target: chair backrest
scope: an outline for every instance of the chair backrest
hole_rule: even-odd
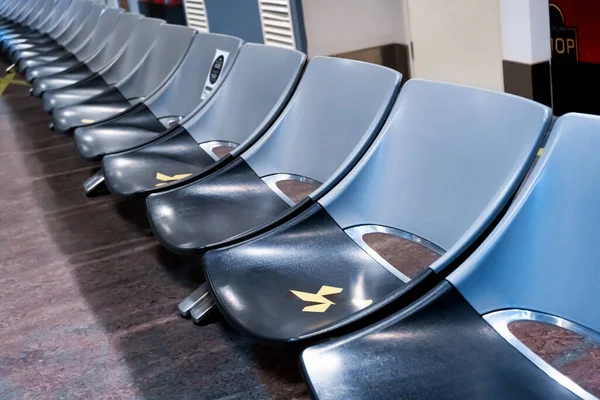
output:
[[[119,18],[105,45],[95,54],[90,59],[86,61],[86,64],[90,70],[96,72],[112,64],[126,48],[127,44],[135,30],[136,30],[140,20],[144,18],[144,17],[138,14],[126,13],[122,13]]]
[[[63,36],[63,44],[66,49],[72,53],[77,49],[85,44],[86,41],[89,40],[91,33],[94,29],[106,7],[98,4],[94,4],[89,11],[83,18],[74,21],[72,25],[76,27],[73,29],[69,28],[69,36]]]
[[[296,86],[307,56],[299,51],[258,44],[245,43],[242,47],[229,74],[211,100],[183,126],[195,140],[200,143],[216,140],[241,144],[231,153],[236,156],[244,146],[244,142],[253,141],[267,130],[286,105]]]
[[[106,8],[102,13],[98,20],[98,21],[93,30],[88,36],[88,40],[76,49],[72,50],[79,60],[85,60],[100,49],[103,45],[107,43],[109,38],[115,27],[120,16],[123,12],[122,10],[114,8]]]
[[[17,0],[10,2],[5,2],[3,7],[1,11],[2,13],[3,18],[5,18],[9,20],[12,20],[12,16],[13,16],[18,4]]]
[[[30,26],[32,29],[39,30],[50,17],[53,9],[56,5],[57,1],[55,0],[46,0],[42,5],[39,10],[39,12],[35,19],[31,22]]]
[[[26,2],[28,3],[24,5],[22,2],[16,2],[12,8],[12,9],[9,14],[8,18],[15,22],[18,22],[19,18],[25,13],[26,13],[31,10],[32,6],[32,2]]]
[[[64,43],[66,38],[67,40],[71,33],[78,28],[93,5],[91,2],[82,0],[83,1],[73,1],[65,15],[51,32],[48,33],[59,43]]]
[[[136,28],[131,34],[124,49],[121,52],[119,57],[107,68],[99,72],[108,84],[115,84],[135,71],[143,61],[152,48],[159,34],[161,26],[166,23],[164,20],[149,18],[143,18],[138,21]]]
[[[431,265],[431,269],[442,268],[482,234],[509,202],[524,177],[534,158],[551,120],[551,110],[543,105],[512,95],[464,86],[414,79],[405,84],[382,132],[364,157],[342,182],[319,202],[342,229],[362,225],[377,225],[398,229],[427,240],[447,252],[444,256]]]
[[[596,307],[600,302],[600,266],[596,249],[600,216],[600,158],[597,151],[600,146],[600,117],[569,113],[556,122],[540,159],[505,216],[484,242],[448,279],[481,315],[500,310],[517,309],[546,314],[568,320],[600,334],[600,313]]]
[[[65,20],[74,1],[72,0],[57,0],[46,21],[41,25],[39,29],[40,31],[48,34],[53,37],[52,34],[53,32],[61,22],[64,18]]]
[[[32,9],[27,16],[23,19],[23,24],[29,27],[31,27],[39,17],[42,12],[47,4],[52,2],[50,0],[33,0],[34,5]]]
[[[160,27],[157,38],[152,48],[145,57],[140,67],[118,84],[118,89],[125,98],[130,99],[145,97],[150,95],[156,90],[162,86],[179,66],[184,58],[191,44],[193,38],[196,33],[194,29],[184,26],[165,24]]]
[[[0,5],[0,14],[2,17],[3,18],[7,18],[7,16],[9,12],[12,8],[14,6],[15,2],[14,0],[5,0],[7,1],[3,1]]]
[[[314,57],[308,64],[300,84],[285,110],[264,136],[241,156],[259,177],[282,173],[307,177],[322,183],[321,187],[311,194],[314,199],[318,198],[338,181],[364,153],[380,129],[390,109],[400,84],[401,75],[393,70],[372,64],[330,57]]]
[[[154,95],[146,100],[145,104],[157,118],[172,116],[180,116],[184,117],[193,114],[199,105],[205,103],[212,95],[227,75],[236,58],[243,41],[235,37],[220,34],[198,33],[194,38],[190,47],[183,61],[175,73],[163,87]],[[203,92],[206,81],[214,61],[217,55],[227,56],[211,92],[204,96]]]
[[[1,14],[3,18],[8,18],[18,3],[17,0],[8,0],[1,3],[0,8],[0,16]]]
[[[39,0],[31,0],[26,2],[26,3],[21,5],[19,12],[15,16],[14,21],[18,23],[23,23],[26,21],[30,14],[35,12],[35,9],[39,2]]]

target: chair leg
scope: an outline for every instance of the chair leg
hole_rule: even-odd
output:
[[[200,322],[209,312],[215,305],[214,299],[210,293],[208,283],[204,283],[178,304],[178,308],[182,317],[187,318],[191,316],[196,323]]]
[[[102,169],[86,180],[83,184],[84,191],[85,195],[89,197],[99,193],[101,191],[106,189],[105,182],[105,178]]]
[[[194,323],[199,324],[206,318],[207,318],[210,313],[210,311],[214,309],[216,305],[216,303],[212,295],[208,294],[208,296],[199,304],[191,310],[190,314]]]

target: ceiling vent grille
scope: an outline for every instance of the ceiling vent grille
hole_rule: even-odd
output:
[[[184,0],[185,11],[187,20],[187,25],[201,32],[209,32],[209,27],[204,0]]]
[[[265,44],[288,48],[296,49],[296,45],[294,35],[292,19],[290,8],[289,0],[258,0],[260,13],[262,30]]]

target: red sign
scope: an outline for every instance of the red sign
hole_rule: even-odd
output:
[[[600,0],[551,0],[550,5],[552,45],[553,57],[566,57],[583,62],[600,64],[600,24],[598,20],[600,16]],[[563,21],[557,21],[560,17]]]

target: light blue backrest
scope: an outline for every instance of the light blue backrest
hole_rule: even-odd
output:
[[[291,96],[307,56],[299,51],[271,46],[246,43],[241,49],[231,71],[209,103],[184,126],[195,140],[199,143],[215,140],[225,141],[241,144],[240,148],[244,148],[246,140],[254,140],[267,129],[279,114]],[[233,154],[238,154],[234,149]]]
[[[94,54],[90,59],[86,61],[86,65],[93,71],[96,72],[116,61],[116,60],[121,53],[126,50],[127,44],[137,27],[140,20],[144,18],[144,17],[138,14],[126,13],[122,13],[107,42],[98,53]]]
[[[34,20],[30,23],[31,28],[37,30],[41,28],[49,19],[52,13],[53,8],[56,6],[56,0],[45,0],[40,9],[38,14]]]
[[[0,5],[0,16],[1,14],[3,18],[9,18],[12,12],[16,6],[16,0],[7,0],[2,2],[2,5]]]
[[[359,225],[370,224],[386,226],[402,230],[426,239],[448,252],[430,268],[442,268],[477,238],[508,202],[522,180],[535,155],[551,120],[551,110],[543,105],[512,95],[475,88],[414,79],[405,84],[382,132],[367,154],[339,185],[319,202],[343,229]]]
[[[400,74],[390,69],[371,64],[337,58],[323,57],[313,57],[309,63],[299,86],[286,108],[268,132],[242,156],[251,168],[261,177],[278,173],[294,174],[314,179],[323,183],[322,187],[310,196],[316,198],[330,186],[329,178],[336,179],[347,171],[363,153],[379,130],[396,95],[401,78]]]
[[[26,4],[21,5],[20,9],[18,13],[15,17],[14,20],[19,23],[22,23],[27,20],[28,16],[33,12],[35,11],[35,7],[39,5],[38,4],[39,0],[31,0],[24,3]]]
[[[74,1],[66,12],[64,18],[60,18],[59,22],[56,26],[50,33],[50,34],[57,42],[62,43],[69,37],[71,32],[79,27],[80,23],[91,9],[93,3],[86,1]]]
[[[189,27],[176,25],[164,24],[161,27],[156,40],[152,48],[143,61],[139,69],[117,85],[124,98],[131,99],[150,95],[153,91],[163,85],[180,64],[188,51],[196,31]]]
[[[564,318],[600,333],[600,264],[598,254],[598,242],[600,222],[600,158],[597,153],[600,148],[600,117],[570,114],[559,118],[552,131],[542,156],[504,218],[475,253],[448,278],[478,312],[482,314],[502,309],[517,308],[545,313]]]
[[[17,0],[5,0],[7,1],[3,1],[1,6],[0,7],[0,11],[1,15],[5,18],[9,18],[9,17],[19,3]]]
[[[67,15],[71,6],[74,2],[71,0],[57,0],[50,14],[48,19],[44,22],[40,28],[40,31],[48,34],[52,36],[52,34],[56,28],[61,22],[64,19],[68,19]]]
[[[215,91],[215,89],[201,101],[201,97],[207,77],[211,68],[217,51],[228,53],[228,57],[218,78],[217,86],[224,80],[235,60],[238,52],[243,42],[241,39],[225,35],[205,33],[198,33],[194,38],[184,60],[175,73],[159,91],[145,102],[147,106],[157,118],[173,116],[187,116],[194,113],[198,106],[209,99]]]
[[[12,20],[16,22],[26,13],[32,9],[32,2],[34,0],[30,0],[32,1],[29,1],[25,4],[22,3],[24,2],[17,2],[14,6],[10,12],[9,17]]]
[[[30,13],[27,15],[23,22],[26,26],[32,27],[32,26],[38,18],[39,17],[41,12],[45,9],[47,5],[52,0],[38,0],[36,1],[34,0],[34,6]]]
[[[105,81],[110,84],[115,84],[126,77],[135,72],[151,50],[160,32],[160,28],[166,21],[153,18],[141,18],[136,25],[136,29],[132,32],[120,57],[108,68],[100,72]]]
[[[73,25],[78,28],[72,30],[69,36],[64,38],[64,47],[69,51],[73,53],[85,43],[89,38],[91,33],[94,29],[106,7],[104,5],[94,4],[84,18],[75,21]]]
[[[123,12],[122,10],[114,8],[106,8],[103,12],[94,28],[94,29],[90,36],[78,49],[74,50],[75,54],[79,60],[85,60],[100,49],[102,45],[106,44],[118,21],[120,16]]]

